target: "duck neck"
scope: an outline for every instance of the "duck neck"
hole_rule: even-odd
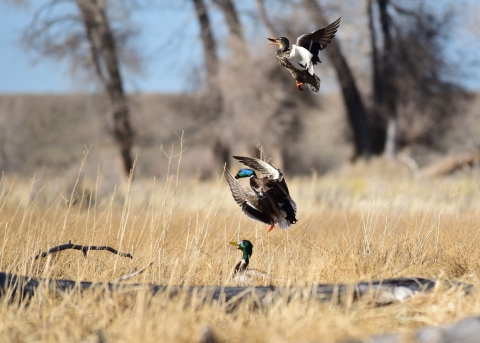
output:
[[[234,276],[238,273],[246,270],[248,266],[249,262],[249,258],[248,255],[244,255],[244,258],[236,264],[232,276]]]
[[[246,251],[245,253],[244,251],[243,255],[243,259],[245,266],[245,270],[248,267],[249,263],[249,256]]]

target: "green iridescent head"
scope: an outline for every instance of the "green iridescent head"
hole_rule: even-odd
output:
[[[255,173],[252,169],[244,168],[243,168],[239,170],[239,171],[235,176],[236,179],[248,177],[255,175]]]
[[[247,240],[240,240],[242,241],[234,242],[228,242],[232,245],[238,246],[238,249],[243,251],[243,257],[246,261],[252,255],[253,251],[253,246],[251,242]]]

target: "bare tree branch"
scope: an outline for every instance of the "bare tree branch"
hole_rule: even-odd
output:
[[[85,258],[87,257],[87,252],[90,250],[105,250],[113,253],[118,255],[122,257],[127,257],[133,260],[133,256],[129,253],[124,253],[120,252],[115,249],[108,246],[89,246],[74,244],[69,240],[67,244],[55,246],[44,252],[39,251],[33,259],[34,260],[45,257],[51,254],[65,250],[71,249],[76,250],[81,250]]]
[[[244,39],[242,27],[236,10],[232,0],[213,0],[214,3],[221,9],[224,14],[226,18],[227,25],[229,28],[230,34],[239,37],[243,42]]]
[[[232,46],[235,54],[240,56],[240,58],[244,58],[247,56],[248,48],[244,37],[241,23],[239,17],[232,0],[213,0],[214,3],[220,8],[223,13],[229,29],[230,35],[233,39]]]
[[[256,5],[259,16],[260,19],[267,29],[270,35],[275,38],[279,36],[273,25],[267,16],[264,5],[264,1],[262,0],[256,0]]]
[[[417,16],[418,14],[416,11],[412,10],[406,8],[401,6],[394,1],[393,0],[390,4],[397,12],[403,15],[413,16]]]

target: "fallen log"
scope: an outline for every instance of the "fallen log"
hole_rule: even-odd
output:
[[[429,291],[437,285],[438,281],[432,279],[418,278],[401,278],[337,285],[319,284],[307,287],[277,287],[273,286],[263,287],[196,286],[177,286],[146,284],[98,283],[40,278],[35,278],[0,272],[0,297],[8,294],[14,296],[20,296],[22,299],[34,295],[41,285],[55,292],[66,292],[72,290],[84,291],[91,289],[98,289],[107,291],[136,292],[140,290],[147,290],[153,294],[166,293],[171,297],[185,292],[191,295],[201,296],[207,301],[215,301],[227,305],[233,304],[243,299],[251,298],[259,305],[266,305],[281,297],[288,302],[295,298],[314,299],[321,301],[344,301],[353,300],[368,296],[378,305],[384,305],[404,301],[419,293]],[[466,293],[470,292],[473,286],[468,284],[456,283],[447,283],[453,287],[462,287]]]

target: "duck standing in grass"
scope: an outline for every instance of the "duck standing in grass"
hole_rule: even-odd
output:
[[[278,39],[266,38],[272,42],[271,45],[279,45],[276,54],[277,60],[279,64],[289,70],[291,74],[296,81],[297,90],[303,91],[302,86],[307,83],[311,90],[316,93],[320,90],[320,78],[314,72],[313,65],[321,62],[318,56],[319,51],[325,49],[334,37],[339,27],[341,18],[338,18],[336,21],[320,29],[310,33],[305,34],[297,38],[296,45],[294,43],[290,49],[289,39],[284,37],[276,38]]]
[[[243,255],[242,260],[237,263],[232,274],[232,279],[237,282],[241,284],[249,284],[256,280],[261,281],[265,281],[269,279],[267,273],[258,270],[252,269],[247,269],[249,263],[249,259],[253,252],[253,246],[251,242],[247,240],[241,240],[237,242],[229,242],[231,245],[238,246],[238,249],[242,251]]]
[[[268,163],[259,159],[248,157],[232,156],[237,160],[263,174],[262,178],[258,178],[254,170],[247,168],[243,168],[233,177],[227,169],[226,174],[226,178],[235,201],[241,206],[242,210],[249,218],[263,222],[270,225],[268,232],[274,229],[276,223],[278,223],[281,229],[288,229],[291,225],[297,222],[296,215],[296,205],[290,195],[282,172]],[[235,179],[250,177],[250,188],[245,186]]]

